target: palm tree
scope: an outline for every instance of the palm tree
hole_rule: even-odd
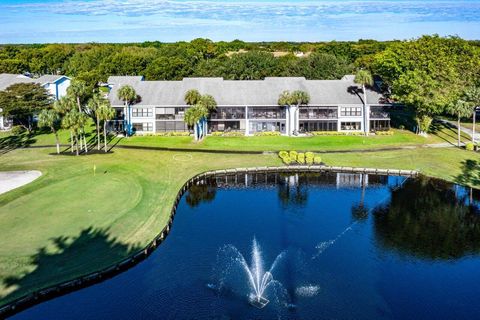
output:
[[[72,80],[70,85],[67,90],[67,94],[75,98],[77,103],[79,113],[80,112],[82,112],[81,100],[84,98],[87,92],[87,87],[85,82],[81,80],[77,80],[75,79],[73,80]]]
[[[127,118],[127,128],[126,132],[127,136],[131,135],[132,127],[130,119],[130,104],[134,102],[137,98],[137,95],[135,90],[132,86],[128,85],[124,85],[118,89],[117,97],[121,100],[124,101],[126,110]]]
[[[467,89],[465,93],[465,100],[471,104],[473,108],[473,124],[472,141],[475,145],[475,139],[476,119],[476,111],[477,107],[480,107],[480,87],[472,87],[468,89]]]
[[[290,119],[288,119],[287,124],[292,124],[293,128],[288,127],[287,130],[288,135],[298,132],[297,122],[298,118],[298,113],[299,107],[303,105],[307,105],[310,101],[310,97],[308,93],[304,91],[297,90],[292,92],[286,90],[281,93],[278,100],[278,105],[288,107],[288,111],[287,114],[291,114]]]
[[[83,127],[88,120],[87,116],[83,113],[79,112],[76,110],[72,110],[63,117],[62,122],[62,127],[71,131],[75,139],[76,155],[79,155],[79,136]]]
[[[60,120],[61,119],[59,114],[54,110],[56,109],[44,109],[39,113],[38,118],[38,125],[41,127],[49,127],[52,132],[55,135],[56,143],[57,154],[61,153],[60,152],[60,146],[58,134],[58,127]]]
[[[367,105],[367,97],[366,86],[372,86],[373,84],[373,78],[370,72],[362,69],[357,71],[356,76],[355,74],[354,82],[362,86],[364,113],[364,130],[366,135],[368,135],[369,131],[369,111]]]
[[[191,106],[185,113],[185,122],[190,126],[194,126],[194,132],[195,140],[199,140],[206,136],[207,128],[207,119],[210,112],[216,109],[217,104],[213,96],[207,94],[201,95],[198,90],[192,89],[185,92],[184,99],[186,104]],[[192,120],[196,119],[196,121]]]
[[[62,118],[69,112],[75,109],[75,102],[71,97],[67,96],[65,96],[54,102],[53,109],[59,114],[60,118]],[[70,132],[70,137],[71,151],[73,154],[74,150],[74,139],[73,134],[71,130],[69,130]]]
[[[81,102],[85,97],[87,94],[87,86],[85,82],[81,80],[78,80],[74,79],[71,83],[67,90],[67,94],[76,99],[78,110],[81,114],[82,110],[82,106]],[[85,132],[84,127],[81,127],[79,133],[80,131],[80,148],[82,148],[82,138],[84,144],[85,152],[88,152],[88,149],[85,136]]]
[[[208,117],[208,110],[203,106],[199,104],[198,104],[188,108],[185,112],[184,121],[186,122],[188,126],[193,126],[194,130],[194,137],[196,141],[200,139],[199,128],[199,122],[204,118]]]
[[[200,105],[204,107],[207,111],[207,112],[206,116],[201,119],[202,129],[202,136],[201,138],[205,137],[208,129],[207,126],[207,119],[209,114],[216,109],[217,105],[216,101],[213,96],[207,94],[203,95],[202,95],[198,103]]]
[[[106,152],[108,151],[107,146],[107,122],[112,119],[115,115],[115,110],[107,103],[103,103],[105,104],[101,104],[97,110],[97,115],[98,119],[103,120],[103,124],[104,126],[103,130],[104,138],[104,151]]]
[[[469,117],[470,116],[472,111],[471,104],[463,100],[459,99],[453,104],[447,107],[447,111],[452,115],[457,116],[457,124],[458,144],[457,142],[458,147],[460,147],[461,141],[461,126],[460,124],[461,118]]]
[[[100,150],[100,120],[99,116],[97,112],[101,105],[105,104],[106,100],[99,94],[95,94],[88,102],[88,109],[90,110],[91,114],[94,118],[96,127],[97,135],[97,150]]]
[[[186,104],[192,106],[198,103],[202,97],[198,90],[194,89],[191,89],[186,92],[184,96],[184,101],[185,99]]]

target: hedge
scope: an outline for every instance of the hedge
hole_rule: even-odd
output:
[[[244,133],[236,131],[223,132],[221,131],[216,131],[211,133],[211,136],[215,136],[230,137],[240,137],[244,136]]]
[[[280,132],[276,131],[267,131],[263,132],[256,132],[255,131],[254,136],[280,136],[281,134]]]

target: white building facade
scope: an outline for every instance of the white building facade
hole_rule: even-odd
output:
[[[218,106],[208,119],[208,132],[242,131],[245,135],[251,135],[257,132],[277,131],[285,135],[292,135],[316,131],[334,131],[353,132],[387,130],[391,127],[388,110],[391,106],[380,93],[373,89],[367,89],[367,105],[362,102],[363,93],[353,81],[353,77],[349,76],[339,80],[307,80],[303,78],[267,78],[263,80],[225,80],[221,78],[186,78],[181,81],[146,81],[141,77],[110,77],[108,82],[111,89],[109,96],[112,105],[117,111],[116,129],[122,132],[127,122],[131,124],[136,132],[140,134],[191,130],[184,122],[184,114],[188,107],[183,100],[185,93],[194,88],[202,94],[210,94],[215,98]],[[307,92],[310,96],[310,104],[303,106],[279,106],[277,102],[280,95],[285,90],[292,91],[299,90]],[[138,102],[127,107],[117,97],[117,90],[124,85],[133,86],[139,97]]]

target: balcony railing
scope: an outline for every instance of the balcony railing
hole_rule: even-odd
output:
[[[370,118],[373,119],[390,119],[390,115],[387,108],[383,107],[377,107],[373,106],[375,107],[370,107]]]
[[[304,108],[300,108],[299,114],[299,118],[302,119],[306,120],[313,119],[334,119],[338,118],[338,110],[335,106],[335,108],[327,108],[311,107],[308,107]]]

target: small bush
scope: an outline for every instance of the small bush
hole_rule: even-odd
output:
[[[399,127],[397,127],[401,130],[404,130],[405,128],[405,126],[403,125],[399,125]]]
[[[236,131],[225,132],[219,131],[215,131],[210,134],[211,136],[215,136],[232,137],[237,137],[244,136],[244,133]]]
[[[469,151],[474,151],[476,146],[474,143],[470,142],[469,142],[465,144],[465,149]]]
[[[190,136],[190,132],[186,131],[187,132],[161,132],[153,134],[142,134],[145,136],[151,136],[149,135],[155,136],[172,137],[189,136]]]
[[[240,137],[244,136],[244,133],[236,131],[232,131],[230,132],[226,132],[221,136],[228,137]]]
[[[305,154],[303,153],[298,153],[297,158],[297,162],[300,164],[305,164]]]
[[[282,160],[284,164],[289,165],[293,162],[292,161],[289,156],[285,156],[287,157],[283,157]]]
[[[314,159],[314,164],[319,165],[321,164],[322,160],[320,156],[315,156]]]
[[[314,163],[314,159],[313,157],[309,158],[311,157],[306,157],[305,160],[306,164],[309,165],[313,165]]]
[[[314,153],[312,152],[306,152],[305,154],[305,158],[313,158],[314,157]]]
[[[389,136],[394,134],[394,131],[390,130],[386,131],[376,131],[375,134],[376,135]]]
[[[11,127],[11,133],[14,135],[19,135],[25,132],[26,131],[24,127],[19,125],[18,125]]]
[[[263,132],[256,132],[255,131],[254,136],[280,136],[281,134],[280,132],[276,131],[267,131]]]
[[[289,153],[289,157],[293,160],[291,161],[297,161],[297,155],[298,155],[297,151],[290,151]]]
[[[289,156],[289,153],[286,151],[280,151],[279,153],[279,157],[282,158],[287,157],[285,156]]]
[[[360,136],[364,135],[364,133],[360,131],[347,132],[333,131],[312,131],[314,132],[309,132],[310,135],[317,136]]]

